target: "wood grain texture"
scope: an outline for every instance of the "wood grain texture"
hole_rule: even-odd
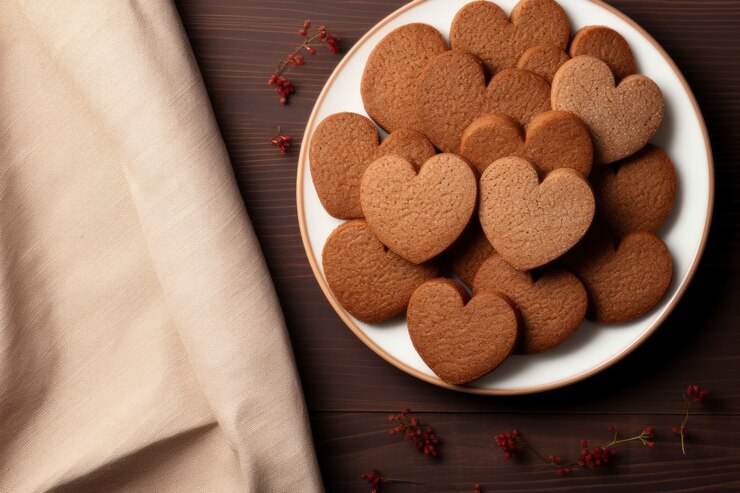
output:
[[[295,207],[295,183],[298,146],[315,99],[339,58],[322,51],[290,75],[298,91],[287,108],[279,105],[274,90],[265,83],[278,61],[300,42],[296,31],[307,17],[341,35],[344,52],[371,27],[405,2],[401,0],[274,0],[176,0],[207,87],[246,204],[265,253],[285,313],[312,419],[322,470],[330,491],[368,491],[356,476],[376,466],[388,473],[409,478],[434,477],[465,486],[479,480],[495,491],[593,491],[597,484],[600,491],[699,491],[703,486],[730,491],[740,489],[738,434],[740,426],[740,164],[740,11],[738,0],[616,0],[609,2],[640,23],[663,45],[682,70],[696,94],[707,121],[715,155],[717,185],[715,214],[706,253],[694,280],[677,309],[655,335],[629,357],[598,376],[567,388],[533,396],[498,398],[461,395],[420,382],[382,361],[353,336],[332,310],[313,277],[300,240]],[[668,424],[676,423],[681,410],[680,391],[691,381],[713,389],[712,408],[698,410],[696,445],[685,459],[663,443],[653,451],[636,450],[615,473],[595,474],[561,482],[543,473],[533,474],[525,464],[502,464],[490,444],[493,431],[516,426],[545,445],[572,447],[581,435],[597,438],[608,422],[631,424],[655,423],[669,442]],[[386,436],[385,414],[405,406],[427,412],[447,443],[446,457],[439,466],[429,466]],[[267,143],[278,124],[298,141],[286,156]],[[396,485],[388,491],[425,491]]]
[[[317,450],[324,463],[328,490],[340,492],[367,492],[370,488],[359,479],[361,475],[376,469],[391,478],[450,484],[467,493],[477,481],[488,492],[584,492],[615,493],[629,490],[639,492],[664,491],[737,491],[740,486],[740,419],[735,416],[696,416],[688,423],[696,437],[686,443],[687,456],[682,455],[679,440],[668,431],[675,424],[676,416],[630,415],[619,420],[618,427],[628,436],[637,435],[647,425],[653,424],[658,431],[656,448],[649,448],[632,441],[618,446],[614,462],[602,469],[575,471],[571,477],[558,477],[552,469],[538,470],[542,463],[531,453],[522,452],[515,459],[506,460],[492,437],[497,433],[518,426],[526,440],[542,454],[559,456],[565,461],[576,461],[580,451],[579,439],[586,438],[592,447],[608,444],[612,440],[607,428],[612,416],[596,416],[586,420],[559,415],[548,417],[545,422],[540,415],[453,414],[449,413],[418,414],[422,423],[432,425],[441,437],[438,460],[419,455],[410,443],[388,433],[389,426],[385,415],[377,413],[323,413],[314,419]],[[456,491],[452,487],[433,489],[393,483],[386,492]]]

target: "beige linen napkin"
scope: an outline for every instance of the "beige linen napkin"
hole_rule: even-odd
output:
[[[304,404],[280,310],[256,239],[250,225],[201,80],[176,11],[169,0],[0,1],[0,491],[312,492],[321,490]]]

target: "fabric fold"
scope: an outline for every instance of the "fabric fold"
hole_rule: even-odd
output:
[[[82,491],[100,489],[128,491],[205,491],[217,486],[219,491],[322,491],[302,393],[281,311],[256,237],[248,219],[208,98],[177,12],[169,0],[131,0],[127,2],[80,0],[11,2],[0,5],[0,364],[9,371],[0,378],[0,491]],[[210,461],[222,471],[196,472]]]

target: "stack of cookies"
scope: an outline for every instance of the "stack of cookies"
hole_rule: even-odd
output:
[[[567,15],[554,0],[521,0],[509,18],[497,4],[484,0],[467,4],[452,21],[449,43],[436,29],[424,24],[407,24],[388,34],[374,49],[364,70],[361,92],[368,118],[354,113],[338,113],[321,122],[311,139],[309,155],[313,181],[322,204],[331,216],[349,220],[330,234],[323,251],[324,274],[339,303],[359,320],[374,324],[406,313],[411,340],[424,361],[445,383],[462,384],[487,374],[513,353],[529,354],[547,351],[569,338],[586,318],[605,324],[623,323],[644,315],[662,299],[672,279],[672,257],[656,232],[671,212],[676,194],[676,173],[668,155],[650,142],[664,118],[664,100],[657,84],[637,72],[630,46],[618,32],[598,25],[581,29],[572,37]],[[378,126],[388,134],[381,142]]]

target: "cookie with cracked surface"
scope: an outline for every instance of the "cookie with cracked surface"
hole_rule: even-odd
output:
[[[340,304],[351,314],[359,320],[369,323],[377,323],[394,317],[404,312],[412,294],[418,286],[438,275],[438,267],[433,264],[418,265],[407,261],[387,249],[374,235],[364,220],[354,220],[343,224],[333,231],[327,240],[322,253],[323,270],[329,286]]]
[[[478,116],[489,113],[499,113],[510,117],[522,125],[528,124],[535,116],[550,110],[550,85],[542,78],[526,70],[510,69],[497,73],[487,85],[483,69],[479,61],[469,53],[454,50],[435,57],[429,62],[419,77],[419,90],[414,101],[421,132],[429,138],[436,147],[444,152],[459,152],[460,142],[464,131]]]
[[[431,58],[448,50],[447,41],[437,30],[427,24],[413,23],[397,28],[384,37],[372,51],[365,66],[361,82],[361,96],[365,109],[370,117],[382,128],[389,132],[402,128],[417,128],[412,104],[414,95],[419,89],[416,81],[419,74]]]
[[[454,154],[438,154],[425,162],[418,172],[408,160],[394,155],[384,156],[372,163],[363,176],[361,187],[361,203],[364,214],[375,235],[389,248],[402,257],[414,263],[422,263],[440,254],[456,241],[468,225],[477,201],[477,186],[475,174],[465,160]]]
[[[450,279],[434,279],[423,284],[413,293],[408,309],[408,328],[413,345],[426,364],[445,382],[454,385],[461,385],[481,377],[498,367],[512,352],[518,336],[518,317],[509,300],[497,293],[488,291],[477,294],[471,299],[463,287]]]
[[[644,147],[657,131],[664,117],[665,105],[661,90],[654,81],[644,75],[632,75],[625,78],[617,85],[613,74],[608,65],[599,59],[588,56],[578,56],[563,65],[556,74],[552,86],[552,109],[571,113],[579,117],[590,130],[594,145],[596,160],[601,163],[608,164],[630,156]]]
[[[656,146],[649,144],[644,149],[635,155],[612,166],[599,167],[591,178],[593,189],[597,202],[598,215],[616,236],[622,238],[631,233],[642,231],[655,232],[665,222],[674,206],[677,190],[677,179],[674,165],[665,152]]]
[[[570,56],[558,47],[545,45],[538,45],[527,50],[522,54],[517,63],[517,68],[530,71],[546,80],[551,84],[555,74],[560,67],[570,59]]]
[[[474,294],[489,290],[495,290],[507,296],[514,304],[521,316],[521,336],[515,352],[528,354],[546,351],[560,344],[573,335],[585,318],[588,302],[586,291],[583,285],[575,275],[561,268],[555,267],[548,267],[537,273],[536,278],[530,272],[517,270],[509,264],[499,254],[493,254],[482,264],[477,273],[473,285]]]
[[[451,48],[468,51],[482,60],[490,74],[494,74],[502,70],[515,67],[522,54],[528,49],[540,45],[552,46],[562,50],[566,49],[570,35],[570,24],[562,7],[553,0],[522,0],[513,8],[510,20],[504,11],[493,2],[483,1],[472,2],[463,7],[454,17],[450,33]]]
[[[593,160],[593,147],[588,129],[577,117],[568,113],[553,111],[549,111],[536,116],[526,129],[510,118],[500,114],[487,114],[476,119],[464,132],[461,140],[460,155],[473,164],[481,175],[489,165],[499,159],[510,156],[515,156],[525,158],[535,165],[541,176],[559,168],[571,168],[586,176],[590,173]]]
[[[629,45],[623,36],[616,31],[604,26],[588,26],[579,30],[572,39],[569,51],[571,57],[586,55],[600,59],[608,65],[617,80],[621,80],[630,75],[637,73],[636,61]]]
[[[433,144],[422,134],[414,130],[406,128],[401,128],[391,133],[383,140],[374,157],[374,160],[387,155],[397,155],[405,158],[411,162],[415,169],[419,169],[425,162],[436,154],[436,150]]]
[[[669,288],[672,278],[673,265],[670,253],[663,241],[651,232],[634,232],[618,242],[603,226],[599,225],[591,230],[582,243],[565,257],[564,262],[581,280],[586,288],[589,298],[588,318],[599,323],[610,324],[627,322],[648,313],[663,297]]]
[[[536,170],[527,160],[515,157],[507,157],[497,161],[487,168],[480,180],[480,197],[479,216],[483,230],[496,251],[508,262],[518,270],[529,270],[544,265],[560,257],[578,243],[590,227],[595,212],[595,201],[589,184],[581,174],[569,168],[556,169],[540,180]]]
[[[362,217],[360,202],[360,182],[365,169],[374,160],[386,154],[395,154],[405,157],[418,167],[437,152],[426,137],[410,129],[400,129],[392,133],[378,146],[379,135],[376,127],[367,117],[354,113],[344,112],[329,116],[318,125],[311,139],[309,154],[312,179],[318,195],[322,204],[329,214],[338,218],[349,219]]]

